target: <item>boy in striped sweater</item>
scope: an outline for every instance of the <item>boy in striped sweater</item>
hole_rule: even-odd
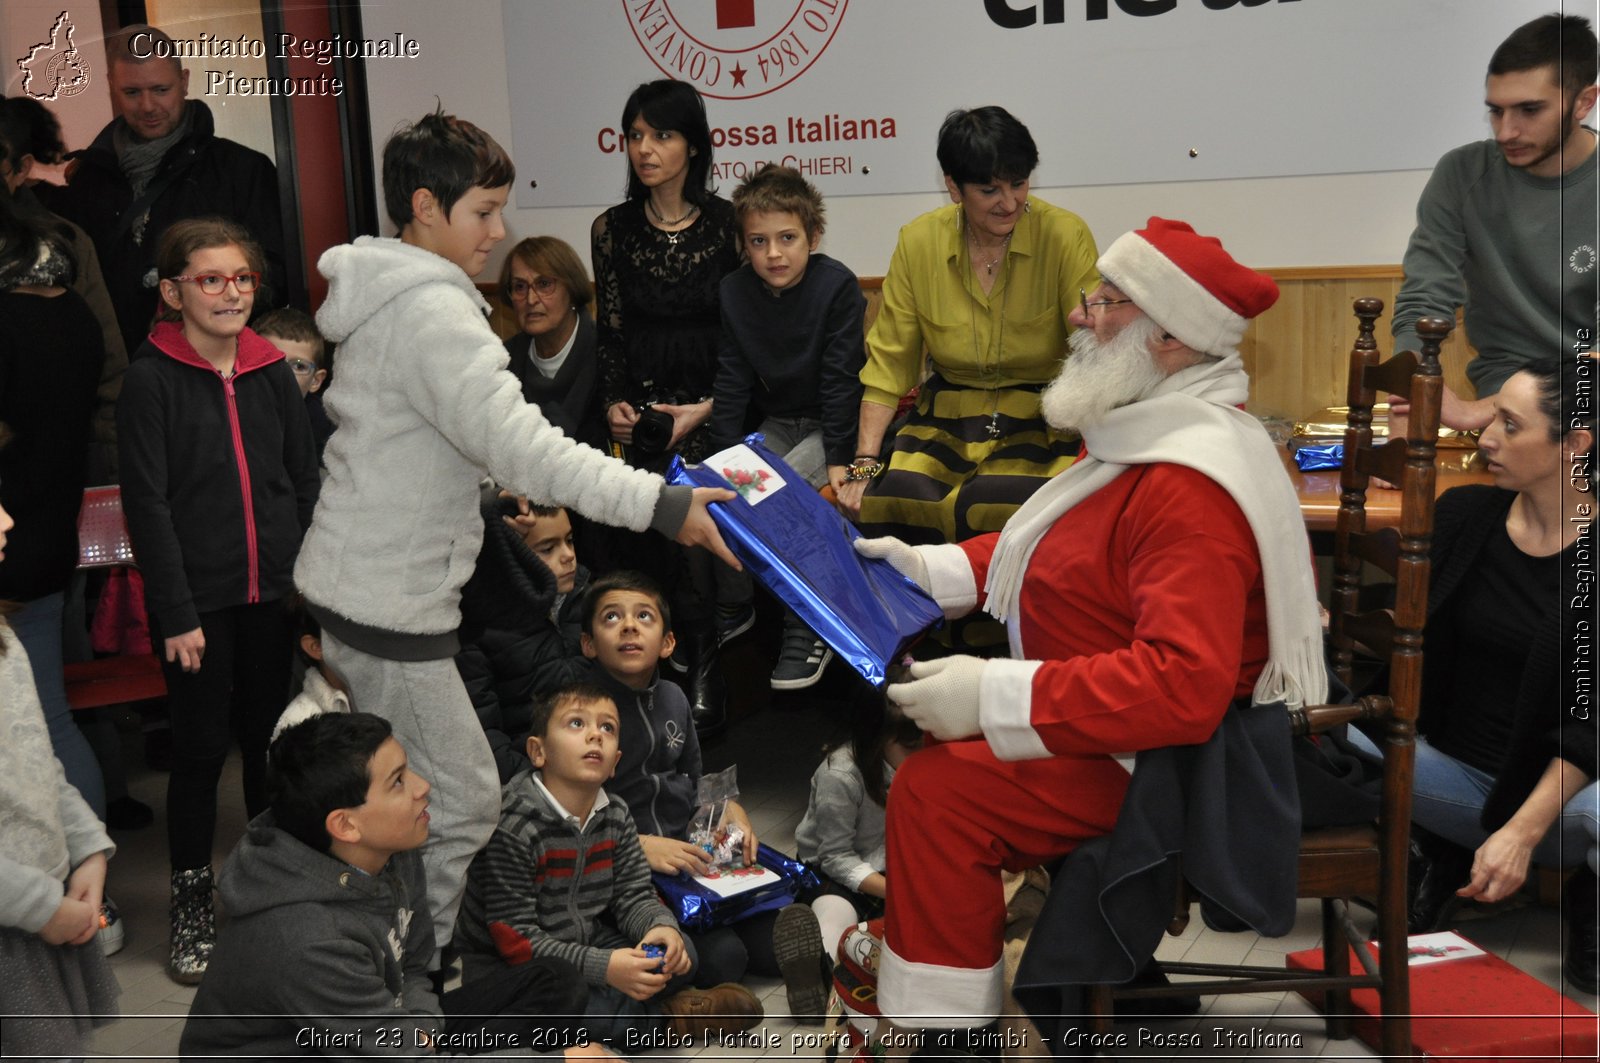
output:
[[[464,977],[469,980],[546,955],[574,964],[591,988],[586,1018],[589,1036],[627,1051],[682,1044],[707,1033],[744,1031],[764,1017],[759,1000],[732,982],[705,991],[688,987],[696,956],[669,911],[656,896],[637,828],[626,806],[603,791],[619,760],[617,707],[609,695],[596,685],[581,683],[562,687],[536,707],[526,749],[532,767],[514,776],[503,788],[501,818],[493,837],[472,863],[454,939],[462,954]]]

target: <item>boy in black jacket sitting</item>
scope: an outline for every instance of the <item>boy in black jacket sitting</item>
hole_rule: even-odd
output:
[[[537,700],[587,675],[588,665],[582,653],[579,608],[589,581],[587,570],[577,562],[570,519],[564,507],[524,506],[517,498],[486,493],[482,508],[486,531],[474,574],[463,589],[461,647],[454,660],[491,746],[502,785],[530,765],[523,748]]]

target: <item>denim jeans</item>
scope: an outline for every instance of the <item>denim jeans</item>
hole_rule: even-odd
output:
[[[55,755],[61,761],[67,778],[103,822],[106,815],[106,799],[101,770],[90,745],[74,720],[65,694],[62,642],[65,593],[57,592],[29,602],[7,619],[27,653]]]
[[[1494,784],[1494,777],[1433,748],[1424,736],[1416,738],[1412,820],[1418,825],[1469,850],[1476,850],[1490,835],[1480,824],[1481,811]],[[1593,781],[1566,803],[1557,822],[1533,851],[1534,865],[1563,868],[1572,867],[1587,859],[1590,869],[1600,874],[1600,781]],[[1379,749],[1363,734],[1351,727],[1347,735],[1361,750],[1376,757]]]

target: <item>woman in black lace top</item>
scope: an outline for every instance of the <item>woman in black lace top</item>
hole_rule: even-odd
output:
[[[722,278],[740,265],[739,238],[732,207],[710,189],[713,148],[704,103],[691,85],[662,79],[639,86],[628,99],[622,116],[629,161],[627,200],[603,212],[591,226],[600,386],[609,436],[631,464],[661,472],[675,453],[694,463],[706,457],[721,328],[719,289]],[[725,697],[717,664],[719,642],[747,630],[754,617],[749,581],[703,552],[639,539],[635,563],[669,588],[680,652],[673,663],[688,668],[686,688],[699,728],[709,731],[722,723]]]
[[[623,444],[631,463],[660,470],[674,452],[693,462],[704,456],[721,325],[718,292],[721,279],[741,263],[732,206],[708,187],[713,150],[702,100],[688,83],[666,80],[640,86],[629,99],[622,116],[629,156],[628,200],[600,214],[592,226],[592,251],[597,293],[598,347],[607,420],[613,439]],[[656,450],[632,435],[644,404],[673,418],[668,447]]]

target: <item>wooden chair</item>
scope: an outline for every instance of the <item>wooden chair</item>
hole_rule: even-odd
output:
[[[65,669],[66,696],[71,709],[78,710],[139,701],[165,696],[166,690],[159,659],[151,653],[120,655],[66,664]],[[134,565],[135,559],[122,511],[119,486],[86,488],[78,520],[79,570]]]
[[[1301,838],[1297,896],[1321,899],[1324,963],[1322,971],[1293,971],[1274,967],[1161,961],[1167,974],[1181,976],[1172,987],[1091,986],[1087,1005],[1097,1031],[1109,1031],[1113,1000],[1172,996],[1175,991],[1202,995],[1296,991],[1321,992],[1329,1038],[1350,1037],[1351,989],[1372,988],[1379,992],[1383,1057],[1394,1061],[1411,1055],[1408,963],[1405,948],[1381,948],[1376,961],[1348,911],[1351,898],[1374,899],[1379,913],[1375,939],[1385,944],[1406,941],[1406,880],[1411,816],[1415,724],[1420,697],[1435,483],[1435,444],[1443,395],[1438,353],[1452,323],[1433,318],[1417,323],[1423,351],[1399,353],[1380,364],[1373,326],[1384,307],[1381,300],[1365,297],[1354,302],[1360,329],[1351,356],[1340,507],[1336,530],[1330,632],[1332,668],[1348,685],[1357,644],[1389,663],[1388,692],[1367,696],[1350,705],[1309,706],[1290,714],[1296,736],[1314,735],[1353,721],[1385,721],[1381,814],[1376,825],[1305,831]],[[1402,495],[1401,526],[1369,534],[1365,527],[1365,496],[1373,475],[1398,485]],[[1374,447],[1371,428],[1373,402],[1386,393],[1408,396],[1412,406],[1407,435]],[[1360,606],[1362,579],[1370,564],[1395,580],[1395,609],[1362,612]],[[1187,923],[1191,897],[1182,885],[1170,933],[1181,933]],[[1361,968],[1351,973],[1352,946]]]

